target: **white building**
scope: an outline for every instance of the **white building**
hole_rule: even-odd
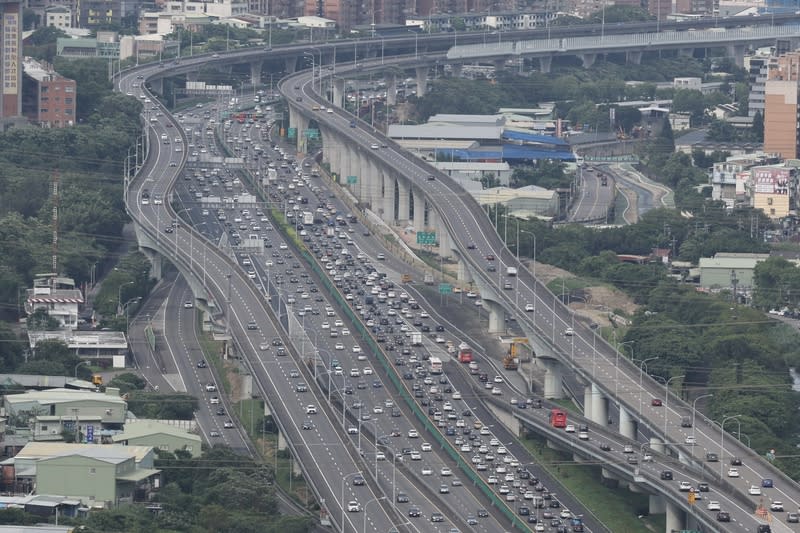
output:
[[[27,290],[27,297],[25,303],[25,312],[29,315],[40,309],[45,310],[51,318],[58,320],[61,328],[70,329],[77,329],[79,308],[84,302],[83,293],[75,288],[73,279],[54,277],[52,278],[42,278],[34,280],[34,287]]]
[[[491,162],[487,163],[477,162],[433,162],[432,165],[452,178],[457,179],[461,179],[480,182],[484,178],[490,175],[494,176],[503,185],[507,186],[513,173],[510,165],[506,162]]]
[[[55,27],[62,30],[72,27],[72,19],[73,15],[71,9],[65,6],[53,6],[45,9],[45,25],[48,27]]]

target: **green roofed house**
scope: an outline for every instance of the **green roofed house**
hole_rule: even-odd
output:
[[[8,493],[61,495],[80,500],[85,506],[111,508],[130,503],[148,501],[149,494],[161,486],[160,471],[153,468],[154,454],[153,447],[45,442],[30,442],[14,457],[0,463],[3,469],[3,491]]]
[[[129,420],[125,425],[124,431],[112,436],[112,443],[133,446],[151,446],[159,450],[171,452],[182,450],[190,453],[192,457],[199,457],[202,451],[201,447],[202,441],[201,437],[176,426],[153,420],[139,420],[133,421]]]

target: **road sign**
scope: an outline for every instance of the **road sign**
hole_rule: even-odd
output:
[[[416,236],[416,240],[417,244],[424,245],[434,245],[436,242],[436,232],[417,232]]]
[[[289,127],[287,133],[287,138],[290,139],[296,139],[297,137],[297,128]]]
[[[320,137],[320,133],[318,129],[306,129],[304,132],[304,136],[308,139],[317,139]]]
[[[347,183],[348,185],[352,185],[356,184],[358,180],[357,176],[353,175],[349,175],[348,177],[347,175]]]
[[[448,283],[440,283],[439,286],[439,293],[442,294],[450,294],[452,291],[452,285]]]
[[[87,425],[86,429],[87,431],[86,439],[88,443],[90,443],[94,442],[93,433],[94,435],[94,426],[92,425]]]

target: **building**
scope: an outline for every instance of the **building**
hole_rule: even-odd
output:
[[[470,191],[473,196],[479,204],[491,206],[501,204],[507,209],[510,215],[524,219],[531,217],[546,219],[551,219],[560,217],[559,197],[557,192],[534,186],[529,186],[516,189],[504,187],[497,187],[489,189]]]
[[[0,127],[4,129],[7,124],[20,120],[22,107],[22,3],[18,1],[2,1],[0,5],[0,48],[2,55],[0,59],[1,66],[0,71],[0,79],[2,79],[2,92],[0,92]]]
[[[700,276],[700,286],[709,290],[732,289],[735,280],[738,294],[747,293],[753,288],[753,275],[756,264],[769,258],[769,254],[726,253],[721,251],[711,258],[700,258],[699,262]]]
[[[29,348],[35,353],[36,347],[41,341],[56,340],[63,342],[81,359],[89,361],[96,365],[115,368],[126,368],[128,353],[128,341],[124,332],[114,331],[97,331],[64,330],[60,331],[28,331]]]
[[[752,118],[756,113],[760,112],[762,117],[764,116],[765,106],[765,86],[770,60],[769,50],[759,54],[759,55],[747,57],[745,61],[751,88],[748,98],[748,115]]]
[[[30,315],[41,308],[52,318],[58,320],[61,328],[71,330],[78,327],[78,316],[80,308],[84,303],[83,295],[81,291],[75,288],[74,280],[63,277],[35,278],[33,289],[28,289],[24,307],[26,314]],[[74,94],[74,82],[72,82],[73,92],[59,91],[53,91],[53,93]],[[50,95],[49,91],[43,94]]]
[[[751,177],[750,168],[757,163],[758,158],[753,156],[741,156],[739,157],[729,157],[725,162],[718,162],[713,165],[711,173],[712,200],[723,201],[728,209],[732,209],[737,205],[745,204],[746,186]]]
[[[32,442],[28,444],[14,457],[2,462],[4,492],[47,495],[61,495],[80,500],[85,506],[111,508],[136,502],[147,501],[149,494],[160,487],[160,471],[153,468],[155,456],[153,447],[135,446]]]
[[[679,77],[673,79],[673,89],[689,90],[702,91],[702,79],[698,77]]]
[[[68,127],[74,125],[75,121],[77,90],[76,82],[59,74],[53,70],[52,65],[37,62],[31,58],[24,58],[23,96],[23,114],[32,122],[42,127],[53,128]]]
[[[48,27],[55,27],[62,30],[72,27],[73,13],[69,7],[61,5],[58,5],[49,7],[44,10],[44,15],[45,25]]]
[[[65,389],[53,389],[38,391],[30,391],[20,394],[7,394],[2,401],[7,415],[19,432],[24,433],[23,428],[29,428],[29,439],[39,441],[63,440],[63,433],[72,434],[78,442],[100,442],[107,436],[122,429],[127,415],[127,403],[119,395],[118,389],[107,388],[105,393]]]
[[[798,134],[798,82],[800,78],[800,52],[792,52],[780,56],[770,65],[765,83],[764,94],[765,105],[764,120],[764,150],[769,153],[775,153],[786,159],[797,159],[800,152],[798,148],[800,141]]]
[[[202,452],[202,440],[200,436],[189,432],[181,428],[154,420],[138,420],[134,423],[126,423],[123,431],[111,437],[112,443],[130,446],[149,446],[162,451],[173,452],[180,450],[190,453],[192,457],[199,457]]]
[[[750,193],[753,207],[761,210],[772,219],[781,219],[789,215],[791,194],[796,188],[793,184],[795,177],[794,169],[786,167],[771,166],[767,167],[756,167],[752,168],[751,189]]]
[[[505,162],[493,162],[489,163],[471,162],[433,162],[432,164],[438,169],[454,179],[461,179],[475,181],[479,182],[483,179],[491,176],[498,180],[500,184],[508,186],[513,172],[509,164]]]

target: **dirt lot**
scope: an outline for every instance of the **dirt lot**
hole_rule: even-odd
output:
[[[582,288],[582,296],[586,301],[577,300],[569,305],[579,316],[587,317],[588,321],[597,323],[602,327],[611,326],[608,316],[609,312],[619,308],[629,314],[634,313],[638,307],[632,300],[619,290],[603,285]],[[576,278],[576,276],[565,270],[549,265],[536,262],[536,277],[546,284],[556,279],[567,278]],[[529,261],[526,266],[532,270],[532,265]]]

